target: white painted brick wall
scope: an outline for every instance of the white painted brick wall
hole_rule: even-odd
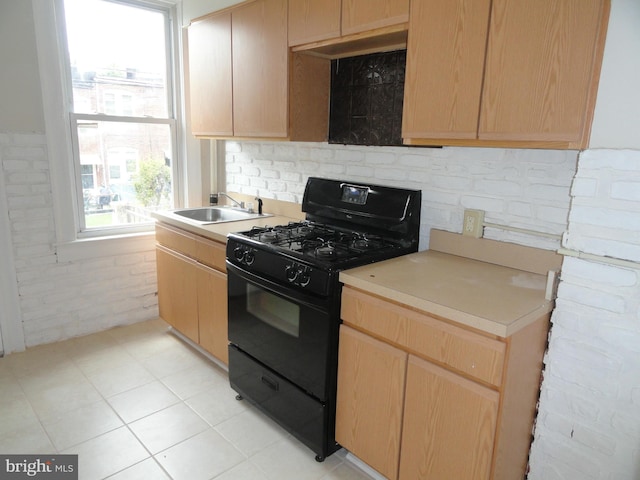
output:
[[[308,176],[345,179],[423,190],[421,249],[427,249],[430,228],[438,228],[456,232],[461,232],[464,208],[485,209],[487,222],[502,224],[560,235],[565,231],[569,207],[569,191],[576,167],[577,152],[567,151],[460,148],[360,147],[314,143],[230,142],[226,143],[227,190],[300,203]],[[560,247],[557,241],[486,228],[485,237],[551,249]]]
[[[153,250],[132,255],[104,257],[58,264],[55,245],[55,229],[45,136],[36,134],[0,134],[0,160],[6,184],[1,186],[6,192],[9,209],[8,213],[15,261],[23,330],[27,347],[56,341],[107,329],[117,325],[128,324],[157,317],[156,278],[155,255]]]
[[[529,480],[573,480],[577,479],[618,480],[640,480],[640,264],[616,266],[567,256],[564,261],[551,334],[534,443],[531,452]],[[591,150],[581,154],[575,181],[572,188],[573,204],[563,246],[588,254],[603,255],[638,262],[640,248],[640,151]]]
[[[626,150],[594,150],[581,153],[580,165],[572,191],[573,197],[569,230],[565,236],[564,244],[566,248],[604,256],[609,256],[640,262],[640,151]]]

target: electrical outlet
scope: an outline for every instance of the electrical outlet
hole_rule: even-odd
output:
[[[477,238],[481,238],[483,234],[484,211],[480,210],[465,209],[464,213],[463,228],[463,235],[470,236]]]

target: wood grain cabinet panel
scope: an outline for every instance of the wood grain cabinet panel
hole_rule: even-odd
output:
[[[404,139],[425,138],[476,139],[477,135],[489,14],[491,0],[422,0],[411,2],[407,56],[402,135]]]
[[[336,425],[336,441],[391,480],[396,480],[398,468],[407,353],[343,325],[340,332]]]
[[[233,10],[232,15],[234,135],[242,137],[287,137],[288,133],[289,54],[287,39],[287,0],[259,0]]]
[[[389,26],[409,21],[409,0],[342,0],[342,34],[347,35]]]
[[[330,80],[330,59],[289,52],[288,45],[287,0],[255,0],[194,20],[188,30],[188,73],[190,81],[191,132],[199,137],[268,138],[301,141],[323,141],[327,140],[328,104]],[[312,13],[318,10],[317,1],[308,3],[313,6]],[[315,13],[308,16],[309,21],[315,20]],[[299,4],[292,2],[292,10]]]
[[[339,37],[341,33],[341,0],[289,0],[288,35],[288,45],[292,46],[335,38]]]
[[[191,130],[194,135],[225,136],[233,136],[232,67],[231,32],[231,14],[227,13],[214,16],[207,17],[191,25],[188,30],[188,70],[190,105]]]
[[[196,270],[196,262],[181,255],[175,253],[161,246],[156,246],[156,252],[158,287],[158,300],[160,317],[195,343],[199,343],[198,313]]]
[[[430,316],[392,303],[351,288],[343,288],[341,314],[344,322],[379,337],[383,338],[412,351],[418,351],[423,356],[450,367],[471,377],[497,386],[501,385],[506,351],[505,343],[441,321]]]
[[[159,314],[161,318],[186,337],[224,363],[228,364],[227,293],[227,279],[225,261],[225,245],[174,227],[156,223],[156,250]]]
[[[196,257],[198,261],[223,273],[226,272],[226,245],[222,243],[200,237],[195,237],[196,253]]]
[[[196,245],[194,235],[188,233],[176,228],[158,224],[156,224],[155,230],[156,242],[170,249],[183,254],[191,258],[196,258]]]
[[[403,138],[405,144],[489,146],[532,148],[587,148],[590,133],[611,0],[422,0],[411,2],[408,42],[403,124]]]
[[[199,264],[197,272],[198,319],[199,331],[199,344],[206,350],[224,363],[228,365],[228,323],[227,275]]]
[[[342,293],[341,327],[339,349],[336,438],[347,449],[390,479],[510,480],[524,478],[539,392],[543,357],[546,346],[550,314],[546,314],[506,338],[497,338],[433,317],[427,313],[345,286]],[[402,428],[398,431],[398,411],[402,417]],[[400,390],[404,408],[398,406]],[[399,462],[395,462],[399,438]]]
[[[586,147],[591,123],[598,77],[603,38],[604,22],[608,17],[608,0],[531,0],[527,1],[493,0],[479,134],[479,139],[566,142],[570,148]]]
[[[487,480],[490,474],[499,403],[499,393],[410,355],[408,365],[400,471],[399,480],[432,479]]]

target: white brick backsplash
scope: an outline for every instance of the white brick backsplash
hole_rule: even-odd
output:
[[[436,227],[459,232],[462,227],[462,215],[465,208],[485,209],[487,221],[560,234],[565,230],[569,207],[569,190],[575,171],[577,152],[536,151],[470,148],[363,147],[307,143],[290,143],[283,147],[262,142],[227,142],[227,165],[233,169],[233,175],[227,175],[227,189],[253,195],[256,187],[269,190],[259,192],[266,198],[273,198],[301,203],[305,180],[311,175],[419,189],[423,190],[421,250],[427,247],[429,229]],[[264,162],[272,162],[271,169],[279,171],[280,181],[285,183],[286,188],[264,180],[265,176],[259,173]],[[503,231],[487,229],[487,237],[511,241],[523,238]],[[546,249],[559,246],[552,240],[534,239],[523,240],[525,244],[539,245]],[[293,171],[297,175],[286,175]]]
[[[593,284],[593,280],[596,279],[599,286],[608,290],[616,289],[618,287],[632,287],[638,285],[640,272],[629,268],[625,268],[612,265],[586,262],[576,258],[568,257],[564,259],[562,279],[566,279],[570,277],[575,282],[579,282],[585,285]]]
[[[578,304],[583,305],[613,313],[620,313],[624,311],[625,301],[624,296],[606,293],[599,290],[572,284],[565,282],[561,282],[558,288],[558,297],[564,300],[572,301]]]
[[[571,191],[572,196],[591,197],[596,196],[598,185],[598,180],[595,178],[576,178],[572,186]]]
[[[611,187],[611,197],[614,199],[628,200],[634,202],[640,202],[640,177],[638,180],[633,182],[625,181],[616,181],[612,182]]]
[[[632,232],[640,230],[640,211],[631,211],[605,207],[599,208],[587,205],[574,205],[571,211],[570,221],[575,223],[607,228],[608,229],[616,229],[624,231],[626,230]]]
[[[580,163],[581,167],[588,169],[595,169],[612,170],[618,172],[626,171],[640,173],[640,150],[625,150],[594,149],[585,151],[581,154]]]

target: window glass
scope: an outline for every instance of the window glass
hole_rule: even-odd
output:
[[[87,229],[151,222],[150,213],[155,210],[172,208],[172,173],[171,132],[169,126],[161,124],[101,121],[83,121],[77,121],[79,155],[82,175],[83,210]]]
[[[78,221],[80,234],[106,233],[109,228],[139,227],[152,222],[151,213],[156,210],[173,208],[174,140],[176,136],[171,96],[173,91],[167,72],[171,65],[168,11],[108,0],[64,0],[65,18],[72,104],[70,114],[74,151],[74,161],[80,217]]]
[[[98,113],[166,118],[168,114],[166,26],[166,16],[164,12],[102,0],[65,0],[65,12],[69,58],[73,88],[74,113]],[[134,107],[133,98],[137,99]],[[129,108],[131,113],[124,113]]]

